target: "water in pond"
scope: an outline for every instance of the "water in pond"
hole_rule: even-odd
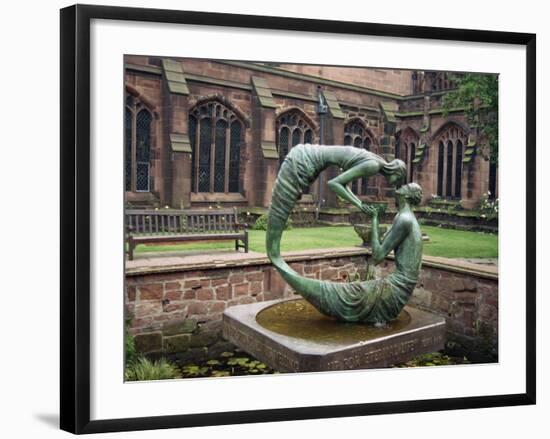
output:
[[[359,323],[344,323],[323,315],[304,299],[298,299],[283,302],[273,305],[259,312],[256,318],[257,322],[264,328],[282,335],[320,343],[332,344],[351,343],[358,343],[389,335],[401,330],[409,324],[411,317],[404,309],[395,320],[381,327]]]

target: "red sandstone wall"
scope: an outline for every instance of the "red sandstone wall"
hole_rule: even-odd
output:
[[[485,359],[489,357],[496,359],[498,355],[498,280],[474,275],[470,273],[462,273],[442,268],[428,267],[424,263],[417,286],[411,299],[410,304],[419,308],[436,313],[446,318],[449,339],[459,343],[466,347],[472,360],[479,358]],[[393,262],[385,261],[380,267],[383,276],[393,268]]]
[[[221,315],[226,308],[231,306],[292,296],[292,291],[268,263],[258,263],[250,266],[238,266],[160,274],[127,275],[125,300],[127,317],[131,317],[130,332],[135,338],[137,347],[141,352],[176,354],[181,358],[197,359],[216,355],[227,346],[221,338]],[[498,328],[498,281],[470,273],[462,273],[442,268],[430,267],[425,264],[416,290],[411,301],[413,305],[446,317],[449,338],[469,347],[470,351],[496,351]],[[328,254],[320,258],[307,256],[290,264],[296,271],[309,277],[326,280],[343,281],[358,272],[363,276],[365,266],[364,251],[359,251],[358,255],[336,256]],[[382,274],[391,269],[393,262],[387,261],[381,265]]]
[[[382,69],[374,68],[356,67],[348,67],[344,68],[329,66],[297,65],[291,64],[276,64],[277,67],[286,70],[324,78],[356,85],[390,93],[395,93],[401,95],[408,95],[412,94],[412,71],[404,70]]]

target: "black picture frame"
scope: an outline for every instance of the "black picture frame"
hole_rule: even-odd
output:
[[[61,351],[60,428],[76,434],[152,429],[340,417],[535,404],[536,398],[535,306],[536,280],[536,205],[536,168],[536,38],[535,34],[321,20],[136,8],[77,5],[61,9],[61,118],[61,243]],[[526,143],[528,152],[526,191],[526,331],[526,393],[503,395],[308,407],[214,413],[188,414],[120,419],[90,420],[90,176],[90,23],[93,19],[116,20],[287,30],[457,41],[512,44],[526,46]]]

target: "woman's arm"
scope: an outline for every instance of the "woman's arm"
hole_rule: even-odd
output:
[[[367,178],[376,175],[379,171],[379,164],[375,161],[367,161],[351,168],[332,179],[327,183],[330,189],[343,199],[349,202],[360,210],[365,210],[360,199],[352,192],[350,188],[346,186],[348,183],[362,177]]]
[[[372,217],[372,232],[371,245],[373,257],[373,263],[376,265],[383,261],[390,252],[398,247],[408,234],[411,228],[411,222],[405,217],[398,217],[390,229],[386,234],[382,243],[380,243],[379,236],[379,213],[377,208],[373,206],[365,206],[365,210],[368,215]]]

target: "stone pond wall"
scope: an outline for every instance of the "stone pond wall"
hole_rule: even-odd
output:
[[[457,355],[466,355],[470,361],[498,361],[498,276],[496,269],[478,270],[473,268],[473,264],[457,262],[449,264],[442,258],[425,258],[422,269],[421,275],[409,304],[424,310],[433,312],[446,318],[447,332],[447,350]],[[381,275],[393,269],[393,262],[387,260],[381,264]]]
[[[131,268],[127,268],[125,300],[129,331],[135,338],[138,351],[151,354],[163,354],[183,360],[196,361],[209,357],[214,357],[231,347],[221,336],[221,314],[229,306],[294,296],[292,292],[265,257],[251,257],[218,263]],[[496,355],[498,326],[498,278],[494,270],[474,269],[472,264],[459,263],[452,265],[440,258],[426,258],[418,285],[410,304],[446,317],[450,346],[458,350],[465,349],[481,359]],[[344,281],[358,273],[363,277],[368,250],[359,248],[324,250],[287,255],[286,259],[296,271],[309,277],[335,281]],[[387,260],[379,266],[382,272],[389,270],[394,262]]]

